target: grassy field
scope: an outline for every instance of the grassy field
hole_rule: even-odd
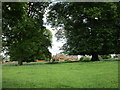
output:
[[[117,88],[118,86],[118,61],[99,61],[97,62],[83,62],[65,63],[52,64],[36,63],[32,63],[26,64],[22,66],[16,66],[12,64],[3,64],[3,88]]]

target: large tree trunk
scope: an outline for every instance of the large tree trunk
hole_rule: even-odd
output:
[[[23,65],[23,61],[21,60],[19,60],[18,63],[18,65]]]
[[[91,61],[99,61],[98,54],[92,54],[92,58]]]

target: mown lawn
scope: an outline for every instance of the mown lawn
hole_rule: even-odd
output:
[[[50,64],[36,63],[32,63],[26,64],[22,66],[17,66],[10,64],[4,64],[2,69],[3,75],[3,88],[117,88],[118,86],[118,61],[98,61],[96,62],[80,62],[68,63]]]

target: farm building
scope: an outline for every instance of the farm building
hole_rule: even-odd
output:
[[[57,55],[53,55],[52,59],[58,61],[70,60],[71,61],[79,61],[79,59],[77,55],[71,55],[59,54],[55,54]]]

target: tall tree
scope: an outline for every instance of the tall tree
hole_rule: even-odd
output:
[[[3,29],[2,33],[2,37],[3,41],[2,39],[3,51],[7,52],[5,54],[9,55],[10,54],[9,51],[10,53],[9,49],[11,46],[13,42],[14,44],[13,40],[12,40],[14,35],[13,30],[14,27],[18,25],[16,24],[23,20],[23,16],[27,15],[26,14],[27,7],[27,3],[16,3],[4,2],[6,3],[2,3],[2,17],[3,15],[2,20],[2,29]]]
[[[67,40],[66,44],[64,44],[63,49],[64,51],[70,53],[68,54],[86,55],[84,54],[91,55],[92,55],[92,61],[97,61],[99,60],[98,55],[103,55],[107,54],[120,53],[119,45],[120,32],[119,34],[120,30],[117,26],[119,26],[120,25],[118,17],[120,16],[118,10],[119,12],[118,8],[119,4],[107,2],[106,3],[92,2],[76,2],[59,2],[51,6],[48,18],[48,21],[54,26],[62,26],[63,28],[63,33],[61,34],[64,34]],[[61,35],[60,31],[58,31],[58,35],[56,36],[60,36]]]
[[[42,7],[46,5],[46,3],[39,3],[36,5],[34,5],[34,3],[14,3],[10,2],[12,3],[3,3],[3,40],[4,46],[7,51],[8,54],[12,60],[17,60],[19,65],[22,65],[23,60],[28,62],[36,59],[40,59],[51,58],[51,54],[48,49],[49,46],[51,46],[51,39],[52,37],[50,31],[46,29],[43,25],[43,16],[45,7]],[[38,6],[40,7],[37,7]]]

